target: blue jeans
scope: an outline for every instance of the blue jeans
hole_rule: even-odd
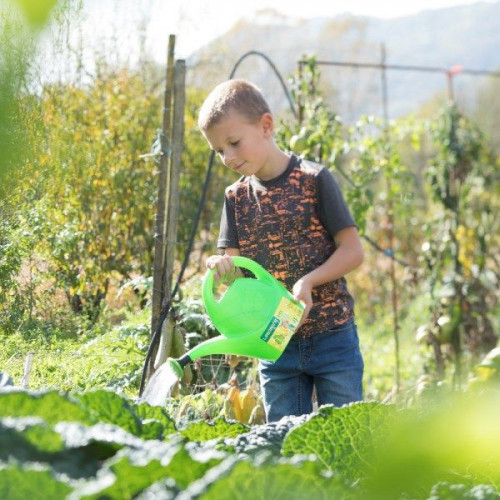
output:
[[[362,400],[363,359],[360,351],[356,323],[352,320],[345,324],[330,330],[305,338],[292,337],[284,352],[276,362],[261,361],[259,367],[261,384],[267,421],[276,421],[285,416],[312,413],[312,393],[315,386],[319,406],[326,404],[339,406],[356,401]]]

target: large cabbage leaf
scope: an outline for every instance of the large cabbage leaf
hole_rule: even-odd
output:
[[[318,413],[305,423],[294,429],[285,437],[282,448],[282,455],[289,457],[302,454],[307,455],[314,454],[327,470],[339,473],[347,479],[354,480],[369,473],[373,468],[374,451],[384,442],[397,411],[394,406],[373,402],[367,403],[355,403],[344,407],[324,406],[320,408]]]

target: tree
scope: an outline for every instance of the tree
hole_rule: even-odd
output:
[[[91,316],[95,316],[113,278],[120,280],[130,277],[132,273],[150,274],[152,260],[154,203],[156,180],[152,165],[140,157],[150,149],[159,120],[159,101],[145,86],[141,78],[126,71],[115,73],[110,72],[98,79],[87,89],[61,84],[45,87],[42,97],[43,118],[45,127],[40,153],[33,168],[44,175],[43,202],[46,219],[46,234],[40,248],[55,278],[55,286],[63,289],[73,310],[79,313],[86,310]]]

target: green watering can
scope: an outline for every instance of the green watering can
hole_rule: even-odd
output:
[[[205,308],[213,324],[222,335],[203,342],[178,359],[169,358],[167,361],[180,378],[183,373],[183,367],[198,358],[213,354],[229,354],[249,356],[275,362],[281,355],[297,327],[304,312],[304,306],[295,300],[287,289],[258,263],[246,257],[236,256],[232,258],[235,266],[251,271],[256,277],[238,277],[232,282],[218,301],[214,295],[214,270],[208,270],[205,276],[202,289],[202,295]]]

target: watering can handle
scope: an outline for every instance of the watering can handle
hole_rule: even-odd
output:
[[[241,256],[234,256],[232,259],[236,267],[247,269],[255,275],[257,279],[270,282],[274,282],[274,278],[259,264],[251,259]],[[204,279],[202,291],[203,299],[207,307],[214,307],[218,304],[213,295],[214,289],[214,279],[215,269],[209,269],[206,274]]]

